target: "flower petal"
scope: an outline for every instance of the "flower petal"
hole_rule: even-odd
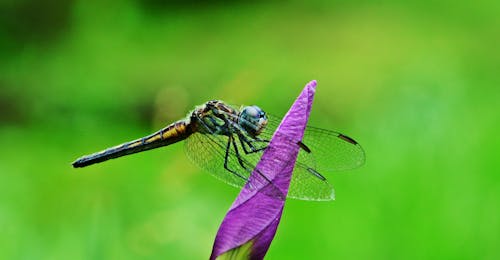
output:
[[[291,140],[302,140],[309,116],[317,82],[313,80],[307,84],[285,116],[279,126],[251,176],[249,181],[242,190],[229,210],[220,227],[217,234],[210,259],[215,259],[221,255],[221,259],[237,257],[241,260],[241,257],[251,259],[262,259],[266,253],[272,241],[280,221],[294,166],[300,147]]]

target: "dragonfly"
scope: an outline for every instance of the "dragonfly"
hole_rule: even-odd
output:
[[[106,149],[102,151],[80,157],[71,164],[76,168],[84,167],[116,158],[165,146],[184,141],[187,156],[197,165],[225,183],[237,187],[242,187],[249,182],[250,177],[256,166],[281,121],[280,117],[268,114],[258,106],[233,106],[219,100],[211,100],[202,105],[198,106],[184,119],[174,122],[159,130],[147,136]],[[330,172],[347,170],[357,168],[365,162],[365,153],[361,146],[353,139],[341,133],[307,125],[302,141],[289,138],[289,145],[298,145],[300,149],[297,157],[287,197],[304,200],[333,200],[333,187],[326,177]],[[259,173],[263,180],[272,184],[271,180],[263,173]]]

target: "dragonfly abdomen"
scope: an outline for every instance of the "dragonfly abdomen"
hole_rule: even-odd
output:
[[[104,150],[93,154],[84,156],[73,162],[73,167],[77,168],[86,166],[123,156],[148,150],[172,144],[185,139],[191,135],[193,131],[190,123],[185,120],[180,120],[148,136],[113,147]]]

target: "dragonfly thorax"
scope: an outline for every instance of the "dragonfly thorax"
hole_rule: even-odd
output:
[[[206,134],[227,135],[232,135],[231,126],[232,125],[236,124],[236,120],[238,116],[238,111],[227,105],[223,102],[218,100],[211,100],[201,106],[197,107],[192,113],[191,118],[191,122],[195,123],[194,125],[198,132]]]
[[[233,135],[235,131],[252,137],[256,137],[265,129],[268,120],[265,112],[257,106],[247,106],[239,110],[228,105],[221,101],[214,100],[208,102],[204,105],[197,108],[192,114],[191,119],[197,122],[198,131],[205,133],[223,135]]]

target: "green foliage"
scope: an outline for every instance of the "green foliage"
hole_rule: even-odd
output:
[[[199,5],[193,0],[186,7],[176,1],[157,8],[153,1],[135,1],[92,3],[85,1],[52,2],[47,6],[29,0],[4,2],[0,9],[0,144],[0,259],[203,259],[209,256],[217,228],[238,191],[216,180],[190,163],[182,151],[182,143],[81,169],[72,169],[70,163],[79,156],[143,136],[185,115],[194,106],[215,98],[236,104],[256,104],[275,116],[284,113],[305,83],[312,79],[319,81],[310,124],[343,132],[359,141],[367,152],[366,166],[348,173],[324,174],[336,187],[336,201],[327,204],[288,200],[276,238],[267,254],[270,259],[498,259],[500,178],[498,172],[498,107],[500,79],[497,74],[500,66],[498,3],[443,1],[439,2],[359,1],[291,1],[286,5],[272,2],[223,4],[218,1]],[[47,11],[58,12],[48,17]]]

